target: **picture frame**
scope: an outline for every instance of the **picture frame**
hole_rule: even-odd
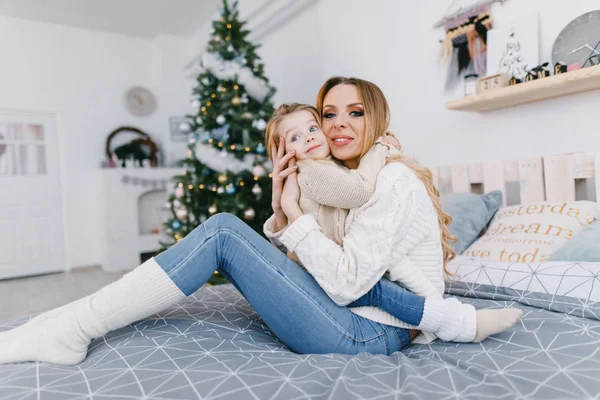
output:
[[[169,116],[170,140],[173,142],[186,142],[191,131],[182,131],[180,128],[181,124],[185,123],[189,124],[190,120],[186,117],[182,116]]]

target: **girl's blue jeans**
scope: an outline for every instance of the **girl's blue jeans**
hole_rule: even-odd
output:
[[[377,323],[352,313],[348,307],[336,305],[328,296],[308,272],[298,265],[242,221],[231,214],[217,214],[199,226],[178,243],[154,258],[183,293],[190,295],[206,283],[216,269],[227,277],[244,296],[274,333],[293,351],[300,353],[332,353],[355,354],[363,352],[388,355],[404,348],[410,343],[410,335],[408,330]],[[372,290],[349,306],[375,305],[389,312],[406,322],[415,325],[419,324],[423,314],[424,298],[417,296],[387,279],[382,279]]]

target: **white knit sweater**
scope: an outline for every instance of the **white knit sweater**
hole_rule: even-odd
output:
[[[375,193],[366,204],[350,211],[345,224],[345,233],[341,247],[322,233],[312,214],[305,214],[280,232],[274,232],[274,217],[265,222],[264,231],[275,245],[284,245],[287,249],[296,253],[303,265],[336,304],[346,305],[366,294],[387,272],[390,280],[399,281],[408,289],[421,296],[441,296],[444,290],[443,269],[443,256],[437,215],[423,183],[410,169],[400,162],[392,162],[382,169],[378,177]],[[415,329],[415,327],[405,323],[376,307],[351,308],[353,312],[371,320],[388,325]],[[420,343],[428,343],[435,339],[435,334],[425,333],[414,341]],[[343,190],[333,186],[331,190]]]

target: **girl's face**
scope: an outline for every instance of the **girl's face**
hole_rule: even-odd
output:
[[[322,121],[323,129],[331,148],[331,152],[334,157],[343,162],[346,167],[353,169],[358,167],[365,137],[365,129],[364,106],[361,100],[356,86],[347,84],[341,84],[331,88],[323,100]]]
[[[295,151],[295,156],[297,160],[303,160],[310,159],[321,160],[329,156],[329,147],[325,136],[321,128],[311,112],[302,110],[288,115],[281,121],[278,128],[279,136],[285,138],[285,148],[286,152]]]

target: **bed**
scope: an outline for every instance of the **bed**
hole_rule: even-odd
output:
[[[460,257],[451,263],[452,270],[469,279],[448,284],[448,293],[479,308],[518,307],[524,311],[524,318],[515,328],[477,344],[456,344],[437,341],[429,345],[413,345],[391,356],[376,356],[365,353],[354,356],[338,355],[302,355],[293,353],[271,333],[251,307],[233,286],[225,285],[203,288],[180,304],[155,316],[110,333],[103,338],[92,341],[87,359],[78,366],[66,367],[34,363],[0,365],[0,399],[183,399],[271,399],[348,399],[352,398],[477,399],[578,399],[597,398],[600,391],[600,305],[589,297],[598,284],[600,264],[571,264],[582,277],[567,288],[559,285],[549,293],[528,290],[546,270],[549,276],[559,263],[523,264],[531,272],[513,288],[500,288],[491,282],[481,283],[483,267],[505,272],[517,264],[497,263],[482,264],[479,260]],[[26,321],[29,316],[0,323],[0,330],[9,329]],[[564,296],[575,287],[584,297]]]
[[[230,285],[204,287],[181,303],[156,315],[113,332],[92,342],[86,360],[78,366],[66,367],[37,363],[0,365],[0,399],[198,399],[340,399],[363,398],[390,399],[600,399],[600,263],[568,262],[510,263],[459,256],[448,265],[452,276],[445,293],[480,308],[518,307],[524,311],[524,318],[513,328],[479,343],[457,344],[437,341],[427,345],[413,345],[390,356],[360,354],[353,356],[335,354],[319,355],[295,354],[277,339],[236,289]],[[480,187],[467,181],[479,176],[468,167],[452,167],[450,174],[436,174],[441,187],[446,177],[451,177],[445,189],[463,185],[468,190]],[[0,322],[0,330],[10,329],[28,321],[29,316]],[[537,190],[533,184],[525,185],[520,198],[525,199]],[[517,174],[521,168],[531,179],[539,179],[526,165],[522,168],[517,164]],[[504,176],[504,171],[491,169],[495,177]],[[565,164],[570,168],[580,164],[570,161]],[[575,179],[572,172],[566,178]]]

